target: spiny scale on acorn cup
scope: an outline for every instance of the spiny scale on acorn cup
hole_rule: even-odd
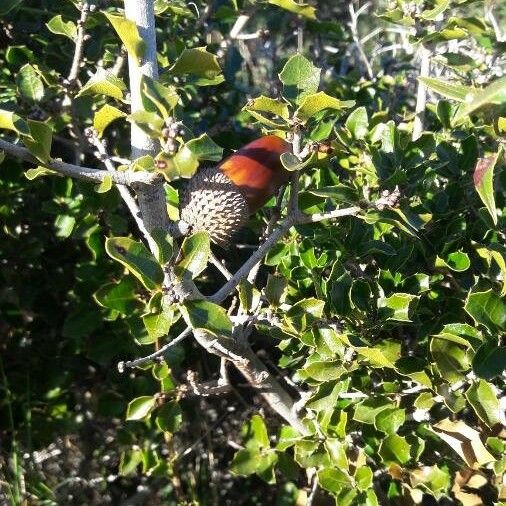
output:
[[[222,246],[227,246],[236,231],[246,224],[249,215],[257,211],[289,178],[289,174],[283,167],[280,161],[280,155],[291,150],[290,144],[278,137],[272,135],[259,138],[243,147],[215,167],[208,167],[197,172],[181,192],[180,203],[181,219],[188,224],[192,232],[204,230],[209,233],[212,241]]]

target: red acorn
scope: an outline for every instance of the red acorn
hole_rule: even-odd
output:
[[[283,167],[280,161],[280,155],[291,150],[290,144],[277,136],[272,135],[259,138],[243,147],[214,167],[209,167],[197,172],[182,191],[180,201],[181,217],[190,227],[191,231],[206,230],[213,241],[223,246],[227,245],[235,232],[245,224],[249,216],[265,204],[289,178],[289,174]]]

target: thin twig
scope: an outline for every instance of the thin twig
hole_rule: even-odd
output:
[[[366,70],[367,75],[370,80],[374,79],[373,78],[373,72],[372,67],[366,55],[361,42],[358,32],[358,19],[361,13],[365,11],[369,6],[371,2],[368,2],[362,6],[359,10],[355,11],[354,7],[351,1],[348,6],[350,15],[350,21],[349,25],[355,45],[359,54],[361,60]]]
[[[71,67],[67,79],[69,88],[72,88],[77,80],[83,54],[85,34],[86,34],[85,25],[90,8],[88,4],[88,0],[83,0],[80,5],[81,13],[80,18],[77,22],[77,33],[75,43],[75,48]]]
[[[118,371],[121,373],[127,368],[132,368],[152,361],[163,355],[167,350],[174,346],[182,341],[192,333],[192,329],[188,327],[175,338],[163,346],[158,350],[146,356],[130,361],[126,362],[122,361],[117,364]]]
[[[146,228],[142,219],[140,210],[134,197],[128,188],[124,186],[118,186],[118,191],[135,221],[140,231],[149,245],[151,251],[156,251],[157,245],[152,236]],[[116,169],[112,161],[105,148],[103,141],[96,134],[96,132],[91,132],[88,138],[90,142],[94,145],[98,152],[99,157],[106,167],[109,172],[115,173]]]
[[[68,163],[55,159],[50,159],[45,162],[38,160],[25,148],[7,141],[0,139],[0,150],[3,150],[7,154],[16,158],[36,165],[45,167],[66,176],[97,183],[102,183],[105,177],[110,177],[114,184],[130,186],[139,183],[149,185],[160,179],[159,175],[155,173],[143,171],[130,171],[132,170],[110,172],[106,170],[101,170],[83,166]]]
[[[214,254],[212,251],[209,256],[209,262],[224,276],[227,281],[231,279],[232,275],[228,269],[223,264]]]

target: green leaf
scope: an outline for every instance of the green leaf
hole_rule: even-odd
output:
[[[295,304],[286,312],[284,320],[291,329],[296,333],[304,331],[307,326],[312,324],[317,318],[321,318],[324,308],[325,302],[314,298],[308,298],[300,301]]]
[[[44,84],[38,73],[33,66],[29,64],[25,64],[19,71],[16,77],[16,81],[20,94],[25,98],[35,102],[40,101],[44,95]]]
[[[168,71],[174,75],[179,75],[192,74],[196,76],[211,79],[221,74],[221,68],[215,55],[207,51],[205,47],[198,47],[200,48],[184,49],[174,64]]]
[[[496,376],[501,375],[506,369],[506,347],[486,342],[477,351],[472,361],[473,371],[480,377],[489,380]]]
[[[443,96],[460,102],[464,102],[469,94],[473,94],[475,92],[475,88],[463,85],[458,82],[454,82],[447,80],[425,77],[418,77],[417,79],[423,83],[428,88]]]
[[[469,403],[473,408],[477,416],[490,427],[501,423],[501,418],[504,418],[496,393],[492,385],[483,379],[480,379],[472,384],[465,393],[465,395]]]
[[[283,9],[298,15],[309,19],[316,20],[315,8],[307,4],[303,3],[299,3],[294,0],[268,0],[268,3],[275,5]]]
[[[467,95],[464,103],[458,110],[453,120],[453,124],[457,124],[462,120],[467,118],[467,117],[478,109],[486,105],[493,104],[502,104],[506,103],[506,77],[502,77],[480,90],[475,91]]]
[[[153,137],[162,137],[162,129],[164,125],[164,121],[162,117],[157,114],[158,113],[147,111],[139,110],[127,116],[127,120],[133,122],[141,128],[145,132],[149,135]]]
[[[180,405],[175,401],[170,401],[165,403],[157,412],[155,420],[158,427],[161,431],[166,432],[173,434],[177,432],[180,428],[182,424],[183,420],[183,414]]]
[[[127,117],[126,113],[123,112],[117,108],[107,104],[105,104],[94,114],[93,123],[93,127],[97,132],[99,137],[102,137],[105,129],[113,122],[120,118]]]
[[[411,459],[410,453],[411,447],[409,443],[407,442],[405,437],[394,434],[389,434],[386,438],[381,441],[378,453],[386,464],[393,463],[405,464]]]
[[[155,406],[156,402],[155,398],[152,396],[141,396],[136,398],[129,402],[127,409],[126,420],[140,420],[146,418],[151,412]]]
[[[140,37],[138,29],[135,22],[122,16],[113,15],[109,13],[104,13],[118,35],[122,42],[125,46],[128,53],[131,56],[140,63],[145,51],[146,45],[142,38]]]
[[[352,112],[347,119],[345,124],[347,128],[351,134],[355,139],[363,139],[367,135],[369,123],[367,111],[366,111],[365,107],[359,107]]]
[[[144,108],[148,111],[160,113],[165,121],[169,119],[173,110],[179,102],[179,96],[175,87],[162,85],[159,81],[143,75],[141,79],[141,88]]]
[[[353,419],[359,422],[373,425],[377,416],[383,410],[391,408],[396,408],[392,401],[384,397],[377,396],[366,399],[355,406],[353,417]]]
[[[179,278],[187,277],[191,279],[195,278],[206,268],[211,250],[210,249],[210,242],[209,233],[202,231],[194,233],[190,236],[185,238],[182,245],[180,255],[182,256],[182,260],[175,266],[174,271]]]
[[[419,297],[411,294],[403,293],[396,293],[390,296],[378,299],[378,307],[380,310],[380,314],[383,313],[387,320],[391,320],[407,322],[411,321],[410,314],[413,308],[413,301],[418,301]]]
[[[321,487],[326,490],[332,493],[336,494],[340,493],[344,489],[349,489],[352,485],[350,477],[345,473],[339,469],[335,468],[325,468],[318,472],[318,482]]]
[[[173,311],[169,310],[165,310],[157,314],[152,314],[146,315],[142,317],[144,325],[151,339],[158,339],[168,334],[174,320],[174,315]]]
[[[80,90],[77,94],[75,98],[88,95],[103,95],[111,97],[121,101],[123,98],[123,93],[126,89],[124,82],[116,76],[102,68],[98,68],[96,72]]]
[[[319,381],[326,382],[338,379],[346,373],[346,371],[342,366],[340,361],[313,361],[307,365],[301,370],[299,370],[299,374],[313,379]]]
[[[74,216],[63,214],[59,214],[56,218],[54,223],[56,230],[56,236],[62,238],[68,238],[72,233],[74,229],[76,223],[76,219]]]
[[[197,160],[221,161],[223,154],[223,148],[218,145],[205,133],[198,137],[190,140],[185,143],[186,148],[188,149]]]
[[[194,301],[187,301],[181,307],[181,311],[186,323],[194,329],[203,329],[217,336],[224,336],[231,337],[233,325],[224,308],[216,304],[202,300],[196,300]]]
[[[317,92],[320,80],[321,69],[315,66],[307,59],[301,55],[295,55],[290,58],[285,65],[279,75],[279,78],[283,84],[283,96],[288,99],[298,103],[302,101],[305,96],[313,94]]]
[[[58,173],[54,171],[41,166],[39,166],[39,167],[27,170],[24,175],[29,180],[33,180],[39,177],[41,177],[47,175],[59,175]]]
[[[13,112],[0,109],[0,129],[5,129],[14,131],[18,133],[26,135],[30,135],[28,125],[23,119]]]
[[[47,162],[50,158],[50,154],[52,142],[52,128],[47,124],[42,122],[29,119],[27,123],[30,132],[30,136],[23,136],[23,142],[32,155],[42,162]]]
[[[159,229],[156,229],[151,232],[152,237],[155,242],[156,246],[156,251],[153,252],[160,265],[164,265],[169,262],[172,257],[173,253],[173,242],[171,234]]]
[[[93,295],[94,299],[99,305],[119,312],[124,315],[130,315],[134,310],[136,306],[135,287],[131,279],[125,277],[117,283],[108,283],[100,287]]]
[[[149,291],[160,287],[163,280],[163,272],[160,266],[156,260],[142,243],[133,240],[127,237],[114,237],[106,239],[105,247],[106,252],[113,258],[125,266]]]
[[[59,35],[63,35],[74,41],[77,35],[77,28],[74,22],[70,21],[64,22],[61,15],[53,16],[50,21],[46,23],[46,26],[50,32]]]
[[[374,422],[375,428],[387,434],[393,434],[397,433],[398,429],[404,424],[406,418],[404,409],[394,408],[388,408],[381,411],[376,415]]]
[[[446,333],[442,333],[432,337],[430,344],[430,350],[436,364],[438,371],[445,380],[451,384],[463,379],[464,375],[470,368],[470,364],[468,356],[466,352],[466,347],[470,345],[464,339],[464,346],[454,340],[457,336]]]
[[[502,301],[500,297],[495,294],[492,289],[485,291],[470,291],[466,300],[464,308],[468,314],[472,317],[476,324],[481,324],[493,331],[498,328],[504,330],[506,323],[506,304]]]
[[[280,160],[284,168],[290,172],[295,171],[299,171],[301,170],[310,164],[315,160],[316,156],[314,153],[306,158],[306,160],[301,160],[296,156],[289,152],[285,152],[280,155]]]
[[[373,477],[373,473],[370,467],[366,466],[358,468],[354,476],[357,487],[361,491],[366,491],[370,489],[372,485]]]
[[[395,368],[395,361],[401,356],[400,351],[400,343],[390,341],[389,345],[382,348],[378,345],[374,347],[357,347],[356,350],[360,355],[366,358],[376,367]]]
[[[230,466],[230,470],[235,474],[241,476],[248,476],[254,474],[257,470],[259,466],[260,460],[260,451],[256,448],[246,448],[238,451],[235,455]]]
[[[463,272],[467,270],[470,266],[471,262],[467,253],[458,251],[460,252],[454,252],[447,255],[446,259],[443,259],[437,256],[435,262],[435,266],[441,268],[441,267],[448,268],[454,271],[459,272]]]
[[[288,281],[283,277],[275,275],[270,274],[269,273],[265,290],[265,295],[270,305],[277,307],[284,302],[286,296],[286,292]]]
[[[493,179],[494,177],[494,169],[501,154],[501,149],[497,153],[484,158],[479,158],[476,164],[473,176],[473,179],[475,188],[493,220],[494,225],[497,225],[498,218],[495,203]]]
[[[427,20],[434,20],[441,14],[448,9],[451,3],[451,0],[436,0],[436,4],[434,8],[430,10],[423,11],[420,15],[421,18]]]
[[[346,101],[342,101],[330,96],[323,92],[319,92],[304,97],[294,115],[303,121],[306,121],[312,117],[325,110],[331,109],[334,110],[340,110],[352,107],[356,104],[354,100]]]
[[[106,193],[112,189],[112,177],[109,175],[105,175],[103,180],[100,184],[96,185],[95,184],[94,190],[98,193]]]
[[[244,106],[243,110],[270,113],[279,117],[285,120],[289,119],[289,111],[288,104],[284,101],[280,99],[273,99],[262,95],[262,96],[249,100],[245,106]]]

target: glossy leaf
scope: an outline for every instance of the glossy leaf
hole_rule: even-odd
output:
[[[107,18],[123,43],[124,44],[129,55],[133,57],[139,64],[145,52],[145,43],[139,34],[137,26],[135,22],[122,16],[114,15],[106,12],[104,14]]]
[[[143,244],[126,237],[114,237],[106,239],[105,248],[107,253],[114,259],[122,264],[149,290],[159,287],[163,280],[163,272],[160,266],[155,259]]]

